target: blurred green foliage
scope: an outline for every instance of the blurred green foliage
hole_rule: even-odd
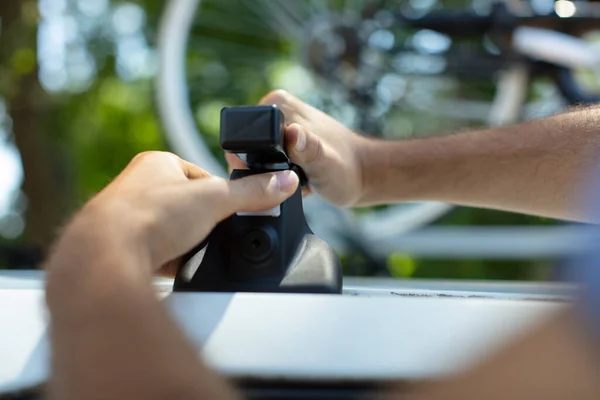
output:
[[[79,203],[86,200],[104,186],[121,171],[131,158],[139,152],[151,150],[166,150],[159,123],[156,117],[152,99],[153,93],[151,82],[145,81],[126,83],[111,76],[100,80],[87,92],[70,98],[59,116],[65,123],[64,130],[76,168],[78,192],[77,196]]]
[[[46,111],[38,117],[47,134],[62,151],[57,157],[67,172],[59,179],[68,179],[72,192],[66,193],[68,209],[63,218],[108,183],[137,152],[168,149],[156,111],[152,75],[125,79],[119,72],[115,33],[110,30],[112,13],[121,5],[134,3],[145,11],[143,34],[150,49],[156,45],[156,35],[164,2],[157,0],[142,0],[130,1],[110,0],[103,25],[82,40],[97,67],[94,76],[84,89],[45,91],[43,104],[28,100],[33,112],[43,107]],[[254,104],[271,89],[280,87],[282,83],[303,89],[294,68],[300,60],[287,56],[301,53],[297,43],[271,34],[269,15],[264,18],[246,18],[254,3],[250,0],[203,1],[203,12],[197,16],[191,36],[187,63],[190,100],[198,125],[216,154],[221,154],[218,147],[219,111],[224,105]],[[440,261],[415,259],[406,254],[394,253],[384,262],[391,274],[398,277],[429,277],[495,279],[529,279],[545,277],[547,269],[545,262]],[[24,88],[17,83],[18,77],[37,73],[35,39],[11,47],[11,51],[0,59],[0,88],[9,105]],[[487,210],[458,208],[437,223],[443,225],[534,225],[554,223],[540,218]],[[387,119],[398,137],[459,129],[464,127],[428,113],[399,109]],[[13,40],[21,32],[36,30],[32,20],[40,23],[40,16],[32,10],[33,1],[24,1],[18,13],[20,20],[8,21],[15,26],[3,26],[4,32],[16,32],[14,37],[3,35],[2,40]],[[67,0],[63,13],[73,17],[82,30],[86,23],[78,9],[79,0]],[[494,86],[490,82],[482,85],[474,83],[469,90],[476,97],[489,96]],[[344,254],[347,271],[360,271],[361,255]],[[470,2],[465,0],[445,1],[445,5],[461,7]],[[20,241],[27,241],[36,235],[26,230]],[[447,93],[451,95],[466,89],[450,86]],[[302,93],[301,97],[311,101],[311,93]],[[339,8],[348,2],[339,1]]]

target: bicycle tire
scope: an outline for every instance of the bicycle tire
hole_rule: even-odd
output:
[[[159,69],[156,80],[156,91],[159,114],[164,126],[167,140],[173,151],[189,161],[200,165],[212,174],[225,177],[227,173],[207,147],[196,125],[191,111],[187,92],[185,60],[186,46],[193,19],[202,2],[201,0],[174,0],[166,4],[159,28],[158,52],[159,58]],[[343,251],[346,241],[344,235],[353,235],[353,242],[362,241],[367,247],[369,242],[368,237],[365,233],[377,228],[384,219],[394,218],[396,228],[389,234],[394,235],[402,234],[429,224],[453,209],[453,205],[442,203],[415,203],[408,205],[394,205],[389,207],[385,214],[374,213],[369,217],[354,217],[350,212],[326,204],[315,195],[305,201],[305,210],[309,223],[317,235],[328,241],[337,251]],[[490,126],[515,122],[519,118],[526,89],[522,85],[523,67],[519,65],[500,78],[492,105],[489,120]]]

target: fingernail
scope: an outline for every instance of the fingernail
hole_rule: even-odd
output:
[[[300,152],[304,150],[306,146],[307,141],[306,134],[304,131],[304,129],[299,126],[296,126],[297,134],[297,141],[295,147],[296,150]]]
[[[298,176],[294,172],[290,170],[278,172],[274,175],[276,176],[277,184],[278,189],[283,192],[288,192],[294,189],[298,186],[299,180]]]

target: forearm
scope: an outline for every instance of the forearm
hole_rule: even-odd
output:
[[[440,201],[463,205],[491,208],[565,219],[585,221],[587,216],[583,214],[579,197],[583,192],[587,172],[597,163],[600,152],[600,108],[571,112],[532,122],[482,131],[431,138],[393,142],[385,141],[370,141],[362,153],[364,192],[360,205],[390,203],[404,201]]]
[[[389,396],[409,400],[480,399],[498,400],[507,399],[562,399],[569,398],[585,400],[600,398],[600,384],[597,379],[600,369],[600,353],[592,335],[584,329],[584,323],[573,313],[565,310],[529,332],[471,370],[442,382],[417,384],[409,394],[405,393],[400,397]]]
[[[235,397],[220,379],[200,363],[198,351],[189,344],[158,300],[151,284],[151,274],[141,273],[142,268],[131,268],[131,263],[144,261],[130,258],[127,251],[115,251],[94,260],[78,260],[89,264],[84,267],[73,265],[50,265],[47,298],[51,317],[52,375],[49,387],[49,397],[53,399],[181,399],[226,399]],[[77,255],[70,254],[66,257],[58,257],[53,263],[77,261]],[[71,249],[86,245],[70,239]]]

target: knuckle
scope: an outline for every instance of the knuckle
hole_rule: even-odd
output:
[[[300,123],[296,122],[292,122],[288,127],[288,128],[292,128],[298,130],[306,130]]]
[[[261,198],[262,199],[266,199],[270,197],[269,195],[270,193],[267,184],[262,184],[262,181],[257,181],[255,184],[256,189],[257,193],[257,197]]]
[[[135,217],[135,223],[139,231],[148,234],[152,235],[160,225],[159,220],[159,215],[155,212],[146,211],[142,211],[137,213]]]
[[[261,99],[260,104],[275,104],[281,106],[290,103],[291,95],[286,91],[282,89],[278,89],[270,92],[265,96]]]
[[[158,152],[152,151],[145,151],[137,154],[133,157],[133,161],[140,162],[156,157],[156,153]]]
[[[170,157],[178,157],[174,154],[169,152],[161,151],[145,151],[140,153],[139,153],[133,157],[132,162],[135,163],[141,163],[156,162],[165,160]]]
[[[308,162],[312,163],[319,162],[323,156],[324,150],[323,142],[319,139],[313,135],[309,135],[311,136],[313,141],[314,141],[314,149],[311,153],[311,155],[309,158]]]

